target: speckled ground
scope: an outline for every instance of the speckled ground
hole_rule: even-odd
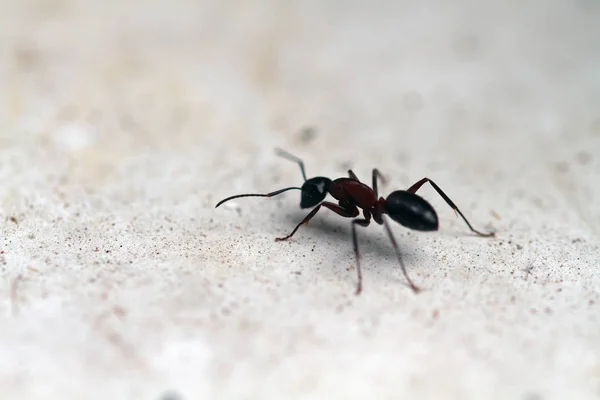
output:
[[[373,2],[311,1],[45,1],[16,2],[0,1],[0,268],[0,391],[3,399],[294,399],[594,399],[600,397],[600,113],[600,8],[596,1],[454,2],[377,1]],[[478,228],[497,230],[496,239],[475,238],[429,186],[419,191],[439,210],[441,232],[419,233],[393,226],[412,278],[425,290],[416,296],[406,286],[383,228],[375,224],[359,233],[364,279],[364,294],[354,297],[356,278],[349,221],[324,211],[287,243],[272,240],[289,232],[303,216],[297,191],[271,199],[240,199],[214,210],[217,200],[241,192],[264,192],[302,183],[298,167],[274,155],[274,147],[282,147],[305,159],[308,175],[343,176],[350,167],[367,183],[375,166],[389,177],[384,194],[429,175],[445,190]]]

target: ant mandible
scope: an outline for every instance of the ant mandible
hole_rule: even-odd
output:
[[[436,183],[426,177],[413,184],[409,189],[393,191],[386,199],[378,196],[378,179],[385,183],[385,179],[378,169],[372,169],[372,188],[361,182],[352,170],[348,170],[349,177],[332,180],[325,177],[314,177],[307,180],[303,161],[284,150],[276,149],[276,154],[298,164],[304,179],[303,187],[289,187],[265,194],[242,194],[231,196],[220,201],[215,208],[230,200],[243,197],[272,197],[290,190],[301,190],[301,196],[300,207],[304,209],[314,207],[310,213],[299,223],[289,235],[274,239],[278,241],[284,241],[292,237],[302,224],[307,224],[323,206],[343,217],[350,218],[357,218],[352,221],[352,237],[357,266],[358,281],[356,295],[360,294],[362,290],[362,277],[358,245],[356,233],[356,226],[368,227],[372,218],[377,223],[384,226],[391,241],[405,277],[411,289],[416,293],[420,291],[407,274],[399,249],[388,222],[384,219],[384,214],[388,214],[391,219],[410,229],[421,231],[433,231],[438,230],[438,218],[435,210],[426,200],[415,194],[424,183],[429,182],[432,186],[445,201],[464,221],[472,232],[484,237],[494,236],[494,232],[482,233],[473,228],[467,219],[452,201],[439,187]],[[323,201],[328,193],[337,200],[339,204]],[[358,218],[360,207],[363,211],[364,218]]]

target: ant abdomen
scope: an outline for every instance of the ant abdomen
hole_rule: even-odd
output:
[[[438,230],[439,223],[437,215],[431,204],[421,197],[413,193],[403,190],[399,190],[391,193],[387,198],[385,202],[385,211],[393,220],[410,229],[421,231],[433,231]]]

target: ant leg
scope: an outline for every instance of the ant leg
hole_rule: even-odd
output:
[[[277,155],[286,159],[290,161],[296,162],[299,166],[301,170],[302,175],[305,181],[307,180],[303,161],[297,157],[279,148],[276,148],[275,151]]]
[[[376,167],[372,172],[372,188],[374,192],[376,198],[378,198],[378,190],[377,179],[379,178],[384,186],[387,182],[387,180]]]
[[[290,234],[284,237],[279,237],[274,240],[277,241],[284,241],[288,239],[294,235],[301,225],[306,224],[310,221],[319,210],[321,208],[321,204],[320,204],[314,208],[294,229]]]
[[[474,229],[466,218],[458,208],[446,194],[441,190],[437,184],[431,180],[429,178],[425,177],[410,187],[407,191],[411,193],[415,193],[424,183],[429,182],[431,185],[437,192],[454,211],[459,214],[470,229],[473,232],[480,236],[487,237],[491,237],[495,235],[495,232],[483,233],[478,231]]]
[[[284,237],[274,239],[277,241],[284,241],[290,238],[294,235],[301,225],[306,224],[312,219],[322,206],[327,208],[344,217],[355,217],[359,215],[359,212],[357,208],[351,209],[347,209],[340,206],[336,204],[328,202],[323,202],[317,206],[298,224],[290,234]]]
[[[416,286],[409,277],[406,271],[405,265],[404,264],[397,244],[387,221],[384,217],[383,219],[384,225],[391,241],[395,251],[403,273],[407,281],[413,292],[418,293],[421,289]]]
[[[348,174],[351,179],[355,180],[360,182],[360,181],[356,175],[352,170],[348,170]]]
[[[218,202],[215,208],[217,208],[223,203],[236,198],[247,197],[272,197],[287,191],[295,189],[300,190],[302,189],[298,187],[289,187],[287,188],[281,189],[276,191],[265,194],[242,194],[231,196],[222,200]]]
[[[362,292],[362,274],[360,265],[360,261],[358,245],[356,231],[356,225],[359,225],[363,227],[367,227],[370,223],[370,219],[356,219],[352,221],[352,235],[355,254],[357,270],[358,278],[357,289],[355,294],[358,295]]]

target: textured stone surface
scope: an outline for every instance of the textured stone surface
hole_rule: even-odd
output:
[[[600,9],[596,1],[456,2],[377,1],[373,2],[179,1],[3,1],[0,17],[0,327],[0,389],[3,399],[66,398],[106,399],[287,398],[591,399],[600,396],[600,45]],[[276,243],[273,238],[288,233],[303,216],[296,191],[273,199],[241,199],[214,210],[215,201],[238,192],[265,192],[302,182],[297,166],[274,155],[274,147],[282,147],[305,159],[308,175],[342,176],[350,166],[366,182],[375,166],[390,178],[384,194],[428,176],[446,190],[477,228],[498,230],[497,239],[475,238],[429,186],[421,190],[441,215],[440,233],[417,233],[393,227],[412,277],[425,291],[416,297],[405,286],[392,249],[380,225],[359,231],[364,278],[363,296],[353,296],[356,280],[349,221],[323,211],[288,243]]]

